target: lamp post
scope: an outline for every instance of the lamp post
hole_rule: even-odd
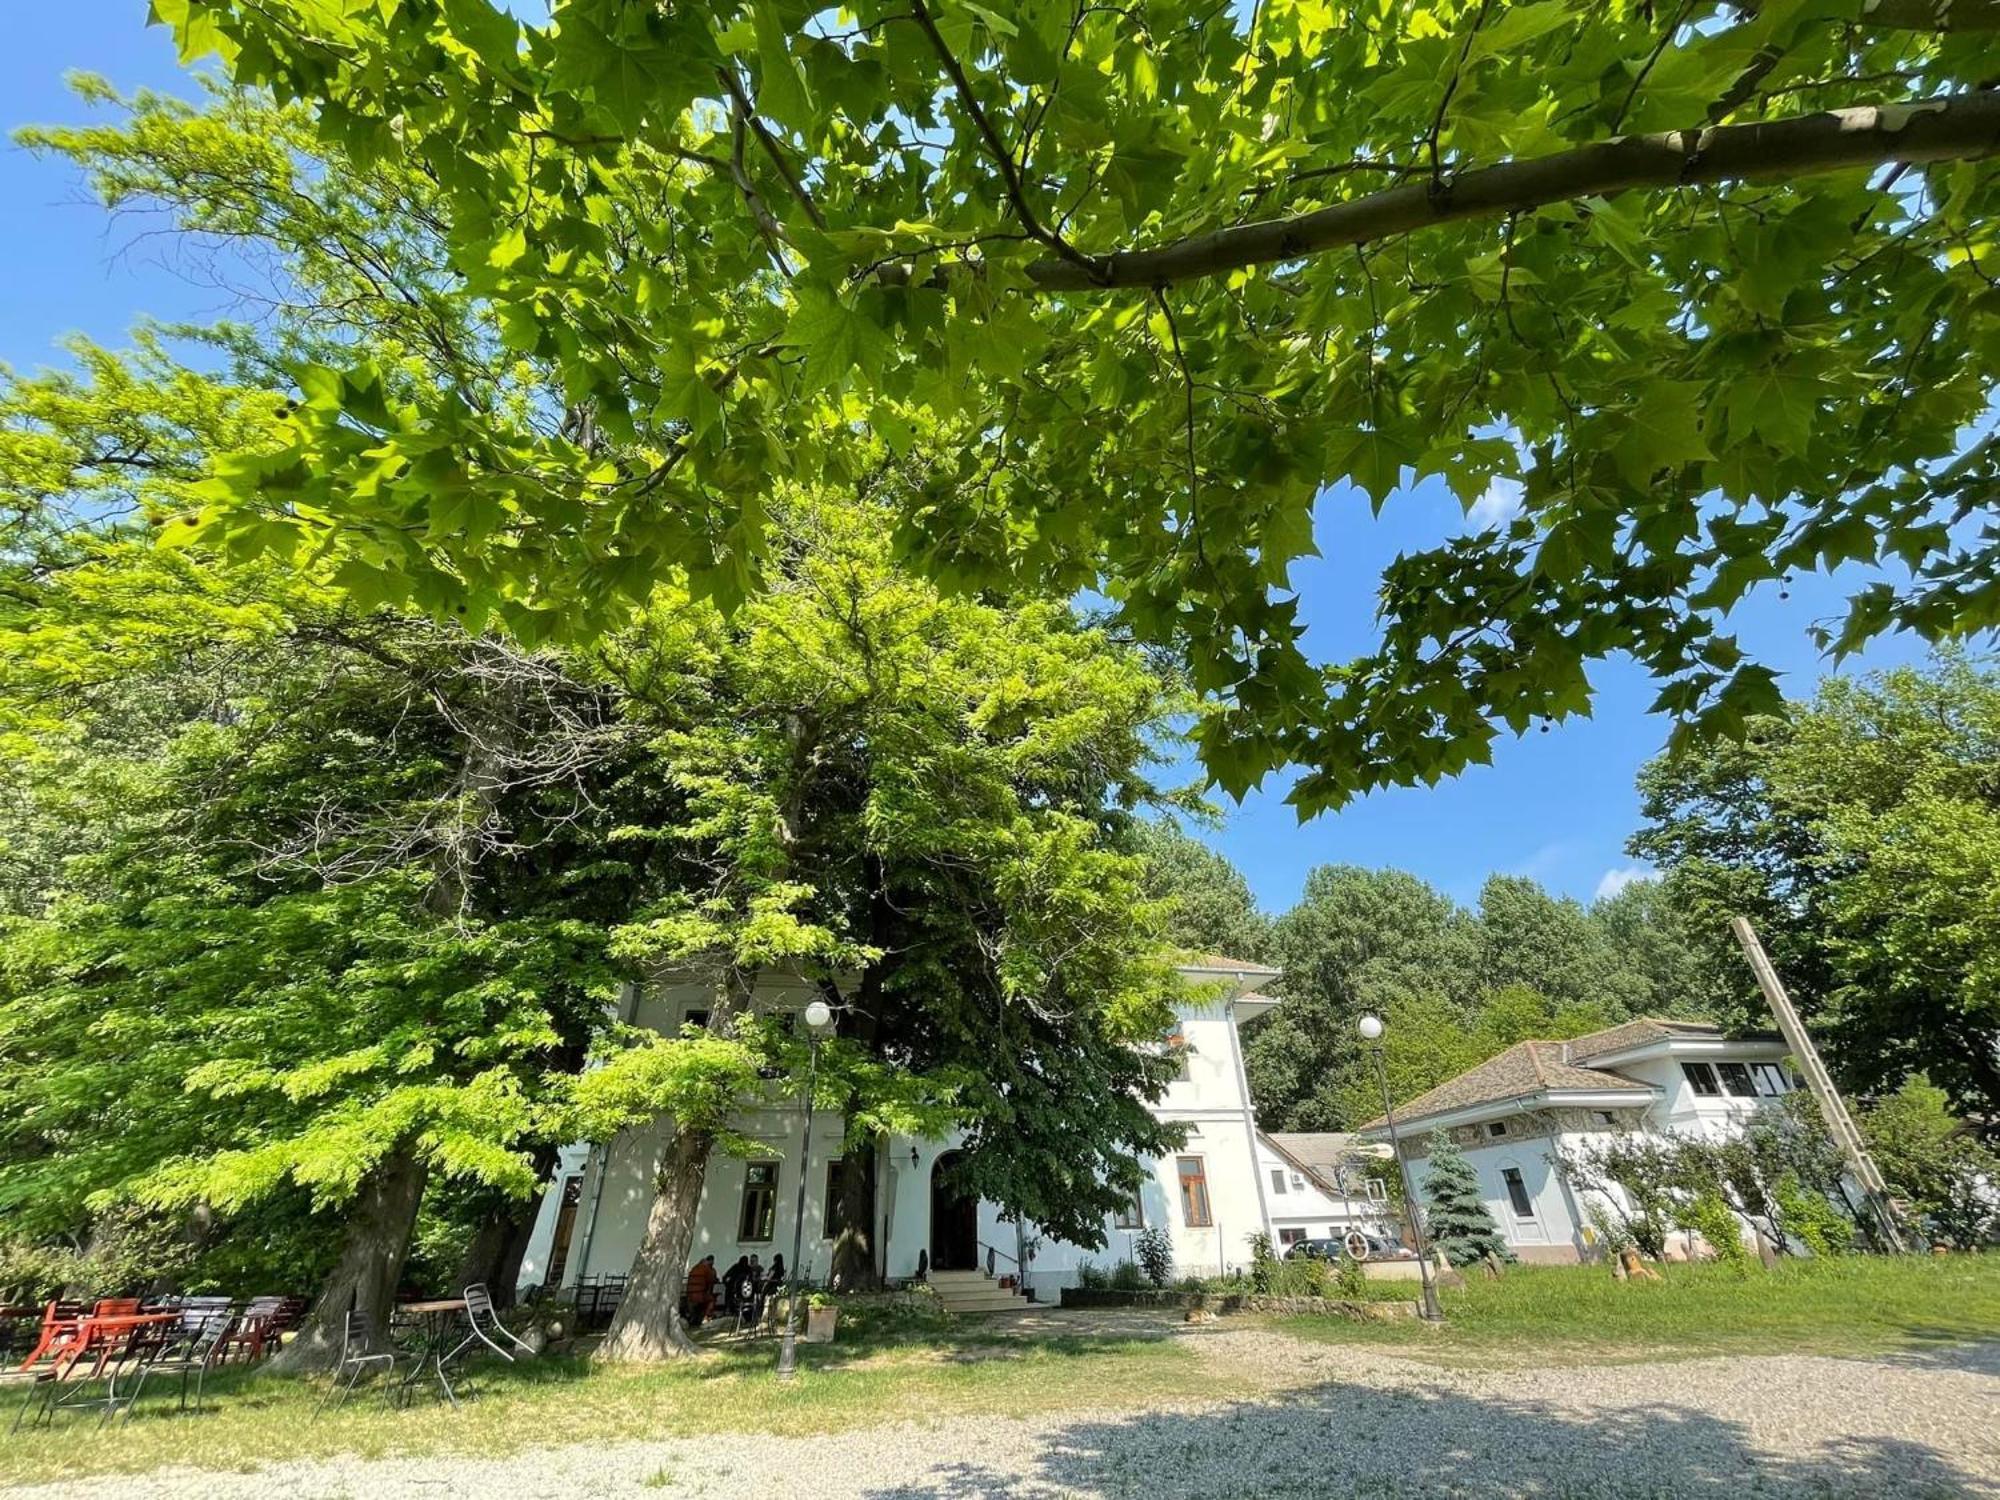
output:
[[[787,1288],[787,1310],[777,1370],[778,1377],[791,1378],[796,1376],[797,1317],[802,1270],[803,1231],[810,1160],[813,1099],[816,1077],[817,1050],[823,1033],[832,1023],[832,1010],[824,1001],[814,1000],[806,1008],[804,1014],[809,1033],[809,1058],[808,1083],[803,1102],[804,1113],[801,1156],[795,1205],[794,1252],[789,1272],[791,1286]]]
[[[1379,1081],[1391,1149],[1397,1161],[1404,1190],[1406,1211],[1419,1257],[1419,1271],[1422,1288],[1421,1311],[1425,1321],[1442,1322],[1442,1313],[1432,1275],[1429,1244],[1424,1229],[1408,1164],[1400,1148],[1400,1139],[1393,1113],[1382,1040],[1385,1029],[1382,1019],[1372,1013],[1361,1016],[1356,1029],[1372,1055]]]

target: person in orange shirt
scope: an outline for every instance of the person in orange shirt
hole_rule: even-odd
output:
[[[687,1320],[691,1327],[696,1327],[713,1313],[716,1299],[717,1279],[713,1255],[709,1255],[689,1270],[686,1279],[684,1296],[687,1310]]]

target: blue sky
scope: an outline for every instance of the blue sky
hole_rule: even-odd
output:
[[[1592,673],[1598,696],[1594,717],[1498,744],[1493,763],[1438,788],[1382,792],[1300,827],[1277,781],[1232,810],[1222,830],[1200,832],[1244,869],[1263,905],[1279,910],[1294,900],[1309,869],[1324,861],[1403,867],[1468,901],[1491,871],[1533,875],[1555,890],[1585,899],[1633,865],[1622,846],[1638,820],[1633,775],[1665,740],[1666,722],[1645,712],[1657,688],[1631,663],[1609,662]],[[140,315],[190,320],[226,311],[221,295],[176,271],[168,244],[134,238],[139,226],[110,224],[61,165],[37,161],[10,145],[0,155],[0,360],[21,369],[61,359],[57,340],[75,331],[115,345]],[[70,68],[99,72],[124,89],[148,86],[190,91],[163,30],[143,26],[144,0],[67,0],[58,6],[18,6],[0,62],[0,90],[9,126],[85,119],[61,79]],[[1468,525],[1456,501],[1436,484],[1394,497],[1377,521],[1357,493],[1332,491],[1320,502],[1319,558],[1294,570],[1313,653],[1327,660],[1352,655],[1371,641],[1376,580],[1386,562]],[[1749,651],[1784,673],[1788,692],[1806,693],[1825,669],[1805,633],[1810,621],[1835,613],[1854,582],[1801,577],[1784,601],[1771,589],[1739,606],[1731,623]],[[1857,665],[1877,667],[1920,658],[1922,649],[1905,638],[1881,642]]]

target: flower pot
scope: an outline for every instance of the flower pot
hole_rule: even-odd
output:
[[[830,1307],[808,1307],[804,1341],[810,1343],[829,1343],[834,1342],[838,1308]]]

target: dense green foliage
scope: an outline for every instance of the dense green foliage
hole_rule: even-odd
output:
[[[702,0],[665,9],[610,0],[561,0],[530,24],[489,0],[153,0],[189,58],[215,52],[235,79],[305,103],[327,148],[427,174],[451,208],[440,287],[487,304],[507,348],[549,362],[581,423],[555,432],[433,384],[398,396],[381,364],[357,357],[306,371],[280,447],[224,463],[193,530],[303,556],[333,531],[362,544],[349,580],[370,596],[507,624],[523,640],[610,627],[679,569],[697,593],[739,601],[773,560],[761,505],[787,483],[879,479],[906,555],[942,581],[1061,595],[1095,587],[1133,634],[1178,649],[1218,708],[1200,728],[1207,768],[1234,791],[1289,761],[1307,768],[1290,795],[1308,811],[1382,783],[1433,780],[1485,757],[1497,733],[1588,709],[1590,662],[1629,651],[1663,680],[1662,707],[1713,730],[1775,705],[1772,673],[1745,656],[1723,619],[1747,591],[1798,570],[1899,558],[1910,574],[1867,587],[1834,635],[1845,648],[1893,626],[1940,638],[1991,626],[2000,602],[1992,536],[1953,527],[1985,504],[2000,456],[1991,436],[1958,446],[1990,411],[1996,340],[1991,7],[1849,0],[1651,3],[1156,4],[1139,13],[1059,0],[864,2],[835,14],[780,0]],[[1379,649],[1334,668],[1313,661],[1288,582],[1321,523],[1384,504],[1406,476],[1443,478],[1467,505],[1493,487],[1523,497],[1518,519],[1401,559],[1387,574]]]
[[[1690,1004],[1683,938],[1676,918],[1642,881],[1585,908],[1519,876],[1493,876],[1485,883],[1477,910],[1467,910],[1407,872],[1326,866],[1310,872],[1301,901],[1275,921],[1269,954],[1285,971],[1282,1005],[1248,1029],[1245,1062],[1261,1120],[1268,1129],[1307,1130],[1348,1129],[1381,1113],[1381,1088],[1353,1030],[1359,1015],[1374,1011],[1387,1021],[1384,1054],[1392,1098],[1406,1099],[1524,1039],[1573,1037],[1641,1014],[1686,1014]]]
[[[1258,908],[1246,879],[1226,858],[1170,822],[1150,821],[1135,825],[1138,851],[1146,858],[1146,894],[1165,905],[1168,938],[1177,948],[1199,955],[1216,955],[1252,961],[1265,960],[1270,942],[1270,920]]]
[[[1927,670],[1901,669],[1858,680],[1831,678],[1786,720],[1759,719],[1744,742],[1656,762],[1641,775],[1645,826],[1630,846],[1664,870],[1666,896],[1685,916],[1699,956],[1694,994],[1718,1017],[1763,1026],[1768,1014],[1726,924],[1738,912],[1751,918],[1795,1001],[1843,1084],[1863,1092],[1887,1092],[1920,1070],[1985,1131],[2000,1128],[2000,677],[1987,662],[1948,656]]]
[[[1485,1203],[1477,1175],[1451,1136],[1436,1130],[1426,1140],[1427,1165],[1422,1182],[1423,1213],[1431,1242],[1453,1267],[1469,1266],[1489,1258],[1505,1264],[1514,1261],[1513,1255]]]
[[[2000,1233],[2000,1202],[1995,1201],[1994,1186],[2000,1183],[2000,1153],[1983,1144],[1949,1108],[1946,1094],[1917,1075],[1868,1110],[1861,1121],[1866,1140],[1893,1196],[1906,1200],[1921,1230],[1931,1239],[1964,1248],[1982,1245]]]
[[[1745,1226],[1755,1229],[1778,1255],[1800,1250],[1821,1255],[1842,1251],[1870,1228],[1843,1184],[1845,1164],[1808,1093],[1794,1090],[1780,1102],[1721,1132],[1674,1131],[1621,1132],[1591,1139],[1558,1153],[1557,1165],[1589,1216],[1615,1225],[1614,1241],[1630,1241],[1648,1256],[1659,1257],[1672,1230],[1693,1230],[1714,1244],[1725,1217],[1737,1237]]]
[[[558,651],[370,599],[366,540],[333,536],[308,567],[271,567],[251,531],[195,532],[173,524],[220,455],[265,445],[286,407],[263,381],[290,360],[365,342],[398,400],[445,387],[491,419],[587,428],[534,363],[503,351],[477,302],[440,291],[436,253],[450,227],[423,174],[314,160],[299,118],[232,94],[201,111],[146,96],[119,123],[29,138],[80,163],[109,203],[165,211],[173,227],[259,246],[288,295],[271,325],[178,331],[222,352],[225,373],[196,373],[150,334],[131,357],[79,346],[79,372],[9,379],[1,396],[0,748],[8,769],[0,852],[0,1091],[9,1231],[80,1243],[121,1202],[203,1222],[217,1266],[294,1288],[342,1244],[328,1299],[382,1308],[419,1222],[428,1272],[449,1276],[453,1221],[521,1221],[556,1143],[667,1113],[689,1138],[738,1145],[736,1112],[804,1063],[802,1040],[756,1010],[763,977],[803,973],[842,1004],[841,1034],[822,1059],[823,1104],[844,1110],[857,1143],[885,1129],[967,1128],[967,1180],[1006,1209],[1086,1239],[1136,1180],[1134,1157],[1172,1144],[1144,1106],[1167,1071],[1155,1049],[1179,993],[1132,843],[1136,810],[1171,802],[1147,780],[1158,726],[1182,701],[1140,658],[1057,603],[948,596],[893,564],[890,517],[868,493],[793,492],[769,502],[770,586],[734,614],[648,578],[618,634]],[[610,1027],[618,981],[709,972],[738,1005],[700,1034],[659,1038]],[[316,1246],[265,1238],[264,1217],[280,1206],[323,1236]],[[208,1279],[181,1258],[156,1276]]]

